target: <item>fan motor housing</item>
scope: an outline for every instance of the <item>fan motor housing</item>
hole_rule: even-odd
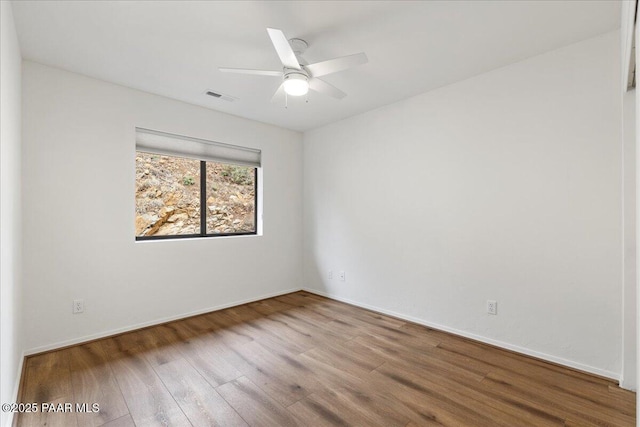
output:
[[[310,79],[308,74],[305,70],[301,70],[285,68],[284,71],[284,80],[286,80],[290,78],[301,78],[298,76],[302,76],[306,80]]]

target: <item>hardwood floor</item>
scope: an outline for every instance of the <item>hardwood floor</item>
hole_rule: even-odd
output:
[[[14,422],[19,426],[148,426],[164,425],[187,426],[429,426],[635,426],[635,393],[624,391],[611,381],[499,349],[304,292],[298,292],[162,325],[27,358],[20,402],[99,403],[100,412],[20,414]]]

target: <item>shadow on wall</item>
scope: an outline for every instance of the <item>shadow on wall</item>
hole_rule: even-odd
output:
[[[318,220],[318,211],[315,209],[307,213],[305,219],[307,223],[304,228],[309,231],[305,237],[305,254],[303,279],[305,287],[328,294],[330,289],[329,283],[329,270],[324,273],[324,265],[329,265],[329,262],[323,262],[320,258],[324,252],[318,247],[319,243],[318,235],[321,227]]]

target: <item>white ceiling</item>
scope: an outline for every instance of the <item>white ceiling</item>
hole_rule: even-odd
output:
[[[348,1],[254,2],[230,1],[189,2],[151,1],[129,2],[92,1],[13,1],[13,9],[23,58],[210,108],[300,131],[311,129],[515,62],[525,58],[618,28],[620,19],[620,2],[607,1],[428,1],[421,2],[385,1]],[[363,51],[369,56],[369,64],[322,78],[349,94],[345,99],[337,100],[311,92],[307,103],[290,97],[289,108],[269,102],[280,83],[279,78],[219,73],[217,66],[281,70],[280,63],[267,34],[266,27],[281,28],[287,37],[305,39],[310,45],[304,57],[310,63]],[[208,89],[238,97],[237,101],[229,102],[204,96]]]

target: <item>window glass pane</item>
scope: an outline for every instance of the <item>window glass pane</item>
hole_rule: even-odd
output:
[[[178,157],[136,152],[136,236],[160,236],[200,234],[200,161]]]
[[[255,218],[255,197],[256,193],[255,168],[217,163],[207,161],[207,192],[206,196],[207,206],[207,234],[248,233],[256,231]]]

